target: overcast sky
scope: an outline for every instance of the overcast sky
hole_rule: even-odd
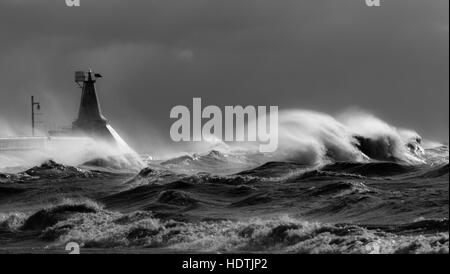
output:
[[[134,146],[148,151],[156,150],[163,140],[168,140],[171,122],[169,112],[174,105],[192,105],[192,97],[202,97],[204,104],[225,105],[278,105],[280,109],[291,108],[311,109],[336,114],[350,107],[357,107],[371,112],[397,126],[415,129],[424,137],[448,142],[449,118],[449,0],[381,0],[382,6],[378,8],[368,8],[363,0],[149,0],[81,0],[80,8],[67,8],[64,0],[0,0],[0,125],[12,120],[16,129],[28,123],[30,114],[29,95],[34,94],[41,101],[45,115],[40,118],[48,124],[70,125],[77,113],[80,91],[73,82],[73,71],[91,67],[105,76],[97,85],[104,113],[118,131]]]

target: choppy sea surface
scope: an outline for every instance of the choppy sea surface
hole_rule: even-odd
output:
[[[96,159],[74,167],[49,161],[25,170],[0,172],[0,253],[65,253],[66,242],[77,242],[81,247],[81,252],[119,253],[246,252],[281,253],[449,253],[449,179],[448,146],[437,146],[422,151],[420,164],[406,163],[398,160],[332,161],[318,165],[302,164],[291,161],[257,161],[247,155],[227,154],[214,150],[201,155],[188,155],[164,161],[147,161],[144,167],[137,170],[125,167],[113,159]]]

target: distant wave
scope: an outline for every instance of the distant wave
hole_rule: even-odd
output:
[[[123,171],[134,171],[138,170],[143,167],[142,163],[133,155],[129,154],[124,154],[119,157],[113,156],[109,156],[101,158],[95,158],[85,162],[79,166],[90,168],[100,168],[104,170]]]
[[[363,160],[352,159],[348,161],[340,161],[328,158],[325,162],[315,164],[300,162],[294,160],[272,161],[272,155],[266,155],[258,153],[252,154],[253,153],[243,154],[241,150],[235,154],[235,152],[221,152],[213,150],[205,154],[197,154],[193,156],[185,155],[162,162],[161,165],[171,170],[190,174],[201,171],[226,175],[233,174],[258,177],[275,178],[309,170],[316,170],[323,175],[327,174],[333,176],[333,173],[339,176],[349,175],[375,177],[385,177],[424,171],[444,166],[441,171],[445,174],[445,165],[448,165],[448,155],[449,151],[447,146],[441,146],[438,148],[420,150],[422,154],[408,154],[412,157],[417,157],[417,161],[413,164],[409,161],[405,161],[389,157],[382,160],[367,157]],[[415,148],[420,145],[415,142]],[[375,147],[379,147],[378,143]]]
[[[36,177],[52,178],[57,177],[62,177],[60,178],[69,177],[89,177],[93,175],[91,171],[78,168],[70,166],[63,165],[55,162],[51,160],[49,160],[39,165],[41,166],[36,166],[23,172],[18,175],[26,175]]]
[[[353,178],[357,179],[372,178],[383,178],[395,176],[405,176],[423,178],[434,178],[448,175],[448,163],[441,166],[414,166],[391,162],[370,162],[366,163],[350,162],[338,162],[313,169],[297,164],[289,162],[269,162],[258,167],[237,173],[238,175],[245,176],[250,176],[262,178],[287,178],[308,179],[321,178],[325,179],[334,178]]]

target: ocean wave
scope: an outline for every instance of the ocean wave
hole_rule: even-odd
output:
[[[204,172],[200,172],[190,175],[188,174],[178,173],[165,169],[147,167],[142,170],[135,176],[127,181],[125,184],[132,186],[151,185],[158,185],[163,184],[168,186],[181,185],[217,184],[231,185],[250,184],[256,182],[259,178],[241,173],[233,175],[220,175]]]
[[[100,201],[109,207],[117,209],[122,209],[126,208],[136,210],[160,209],[163,208],[172,210],[183,209],[191,209],[198,206],[214,204],[214,198],[222,197],[226,199],[250,194],[256,189],[251,187],[254,184],[260,183],[261,179],[248,176],[233,175],[225,176],[202,173],[193,175],[179,174],[148,168],[146,168],[136,176],[125,183],[128,187],[125,190],[103,197]]]
[[[344,181],[342,182],[332,183],[310,189],[310,195],[315,196],[330,196],[333,198],[340,196],[344,196],[352,194],[374,193],[378,191],[367,186],[363,182],[353,181]]]
[[[419,178],[426,178],[430,179],[442,177],[447,176],[448,178],[449,174],[449,165],[448,163],[443,165],[435,167],[432,168],[419,176]]]
[[[52,160],[47,160],[38,165],[17,173],[7,173],[9,174],[0,173],[0,183],[9,183],[34,182],[40,180],[50,180],[52,181],[78,179],[94,179],[105,178],[117,175],[125,174],[131,174],[131,171],[123,168],[115,171],[109,168],[99,169],[93,167],[95,166],[87,166],[77,167],[58,163]]]
[[[230,207],[243,207],[252,206],[260,204],[266,204],[272,201],[274,199],[269,196],[270,195],[264,194],[255,194],[238,201],[231,204],[230,203]]]
[[[332,178],[346,178],[363,179],[369,177],[387,177],[408,174],[423,170],[423,167],[407,165],[393,162],[380,162],[375,162],[362,163],[356,162],[337,162],[323,166],[311,167],[290,162],[269,162],[255,168],[238,173],[237,175],[244,176],[250,176],[256,178],[274,178],[296,180],[324,180]]]
[[[54,245],[63,244],[70,241],[80,243],[83,248],[139,247],[144,248],[166,248],[174,251],[181,250],[191,252],[272,252],[295,253],[448,253],[448,220],[411,223],[399,226],[395,229],[379,226],[370,227],[353,224],[326,224],[315,222],[309,222],[287,217],[271,218],[267,219],[257,218],[246,221],[219,221],[185,222],[157,219],[147,212],[136,212],[125,215],[101,210],[94,213],[78,213],[44,230],[41,237]],[[407,233],[412,228],[421,230],[421,235],[412,235]]]
[[[189,194],[182,191],[171,190],[167,190],[159,193],[159,194],[156,201],[163,204],[168,204],[180,206],[194,206],[198,204],[199,202],[198,200],[194,198]]]
[[[0,231],[8,231],[6,232],[12,231],[16,231],[21,228],[28,217],[27,214],[20,212],[14,212],[12,213],[4,214],[0,213]]]
[[[123,154],[119,156],[108,156],[100,158],[96,158],[86,161],[79,166],[90,168],[88,169],[97,168],[102,168],[108,170],[117,170],[122,171],[126,170],[135,171],[141,169],[143,166],[140,160],[137,159],[135,155],[131,154]]]
[[[234,173],[256,166],[265,160],[257,153],[248,153],[248,151],[244,151],[222,152],[214,149],[204,153],[196,153],[192,155],[183,155],[157,163],[161,166],[176,172],[191,174],[195,174],[199,172],[206,172],[224,175]]]
[[[369,114],[359,112],[346,114],[336,118],[326,114],[312,111],[298,110],[287,110],[279,113],[278,149],[270,153],[260,153],[258,149],[258,142],[236,143],[231,142],[226,144],[226,149],[220,150],[212,150],[204,154],[185,155],[164,161],[162,165],[172,168],[185,168],[185,169],[209,171],[220,168],[224,170],[231,168],[238,168],[246,165],[248,169],[269,162],[290,162],[303,165],[315,166],[338,162],[356,162],[363,163],[377,161],[384,161],[393,162],[405,165],[416,165],[431,164],[437,161],[448,161],[448,147],[442,145],[438,148],[424,148],[429,142],[425,142],[419,134],[412,130],[407,130],[395,127]]]
[[[99,211],[100,207],[97,203],[91,201],[87,201],[82,203],[78,203],[75,201],[66,201],[59,205],[49,207],[41,210],[29,216],[24,222],[20,229],[23,230],[41,230],[54,225],[60,221],[66,219],[72,215],[78,213],[94,213]]]
[[[74,177],[89,178],[94,176],[94,173],[88,170],[83,169],[71,166],[62,165],[52,160],[48,160],[43,163],[39,166],[36,166],[21,173],[21,175],[25,175],[31,176],[35,178],[44,178],[48,179],[55,178],[69,178]]]
[[[255,168],[254,168],[237,173],[237,175],[244,176],[249,176],[259,178],[278,178],[283,177],[287,175],[298,173],[299,171],[303,171],[309,167],[307,166],[291,162],[268,162]]]
[[[409,161],[400,160],[394,157],[376,157],[364,160],[353,159],[349,161],[339,161],[336,159],[329,159],[320,164],[315,164],[299,162],[294,159],[279,161],[272,161],[271,155],[249,154],[240,160],[247,159],[246,165],[240,167],[236,173],[226,172],[222,172],[224,176],[234,174],[240,176],[244,176],[256,178],[276,178],[281,179],[285,177],[299,176],[305,178],[323,178],[344,176],[351,177],[382,177],[399,176],[405,174],[409,174],[430,168],[434,168],[438,166],[444,166],[441,171],[445,174],[445,165],[448,165],[448,147],[441,147],[438,149],[432,150],[426,149],[423,154],[415,156],[409,155],[415,159],[420,159],[413,164]],[[223,166],[228,172],[234,169],[228,169],[226,162],[231,156],[226,157],[221,153],[219,158],[207,156],[212,153],[217,156],[215,151],[205,155],[209,160],[205,160],[202,156],[190,157],[192,156],[185,156],[163,162],[163,166],[167,173],[169,169],[173,172],[185,171],[189,174],[196,174],[197,171],[207,170],[206,174],[211,173],[222,173],[214,171]],[[207,162],[208,168],[204,168]],[[200,164],[203,168],[197,168]],[[180,169],[180,163],[183,168]],[[377,160],[378,159],[383,159],[383,161]]]
[[[405,165],[403,164],[391,162],[379,162],[363,163],[341,162],[328,165],[320,169],[323,171],[330,171],[339,173],[360,175],[368,177],[385,177],[389,176],[400,175],[413,172],[420,170],[420,168],[416,166]]]
[[[424,157],[428,165],[442,165],[446,163],[448,164],[449,162],[449,145],[433,144],[431,145],[427,145],[426,150],[425,148],[425,153]]]

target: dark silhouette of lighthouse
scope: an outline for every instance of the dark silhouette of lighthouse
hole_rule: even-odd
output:
[[[108,121],[102,114],[95,86],[96,79],[102,77],[100,74],[93,74],[91,70],[89,70],[86,78],[86,72],[75,72],[75,80],[82,88],[82,93],[79,111],[78,118],[73,124],[72,130],[75,134],[84,135],[98,139],[102,139],[106,141],[114,141],[114,138],[108,128]]]

